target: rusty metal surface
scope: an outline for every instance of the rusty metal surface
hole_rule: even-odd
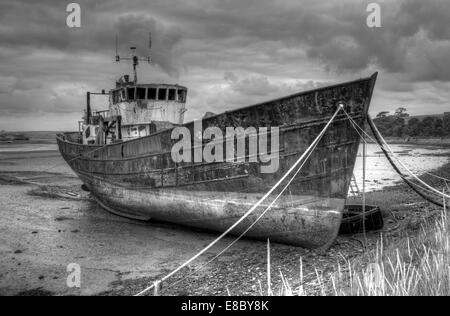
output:
[[[203,120],[203,129],[213,125],[225,131],[225,127],[280,127],[280,166],[277,172],[270,174],[261,173],[261,162],[185,163],[175,164],[171,157],[171,148],[177,142],[171,139],[171,129],[133,140],[105,146],[91,146],[76,144],[76,135],[57,136],[58,144],[63,157],[103,204],[122,213],[136,214],[220,231],[233,223],[228,219],[229,205],[223,202],[236,195],[233,217],[241,215],[248,209],[249,201],[256,201],[252,197],[260,197],[271,188],[310,145],[336,110],[340,102],[360,126],[364,125],[376,77],[376,75],[369,78],[307,92],[213,116]],[[290,192],[300,204],[312,197],[319,201],[304,207],[294,205],[270,214],[293,213],[297,216],[272,217],[273,221],[262,221],[253,235],[262,238],[277,231],[279,241],[315,248],[327,246],[335,237],[338,231],[345,199],[347,195],[360,140],[358,135],[343,113],[333,122],[316,149],[290,188]],[[183,201],[195,196],[201,191],[201,197],[188,207]],[[190,217],[206,219],[195,225],[184,220]],[[192,121],[184,125],[193,133],[194,125]],[[316,217],[308,217],[311,213],[320,215]],[[306,224],[301,226],[302,218]]]

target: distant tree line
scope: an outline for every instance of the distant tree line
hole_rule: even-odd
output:
[[[393,114],[385,111],[379,113],[374,120],[377,127],[384,136],[401,137],[450,137],[450,113],[445,113],[444,117],[442,118],[435,116],[429,116],[419,119],[414,117],[410,118],[405,107],[398,107]]]

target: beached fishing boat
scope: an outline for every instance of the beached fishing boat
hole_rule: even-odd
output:
[[[115,88],[104,94],[109,96],[109,109],[99,112],[92,111],[88,94],[87,108],[79,132],[61,134],[57,136],[58,147],[63,157],[103,208],[119,215],[144,220],[153,219],[215,231],[225,231],[248,210],[277,182],[305,151],[324,127],[341,104],[360,126],[364,126],[377,74],[366,78],[298,93],[262,103],[214,115],[205,116],[201,122],[201,133],[211,126],[225,133],[227,127],[268,128],[266,138],[271,139],[272,127],[279,128],[277,157],[279,166],[274,172],[262,172],[267,162],[252,157],[251,142],[261,138],[262,134],[245,136],[245,159],[236,156],[223,162],[193,161],[175,162],[172,156],[173,148],[179,139],[171,139],[174,128],[184,127],[189,130],[192,142],[202,150],[209,144],[208,140],[200,140],[195,122],[183,123],[187,92],[184,86],[165,84],[139,84],[136,73],[132,82],[127,75],[117,81]],[[247,234],[247,236],[313,248],[326,248],[332,243],[338,233],[360,140],[359,136],[342,111],[332,123],[287,191]],[[233,230],[232,234],[239,234],[252,224],[270,202],[270,198]],[[138,59],[133,53],[132,59],[135,72]],[[188,155],[193,157],[197,149],[194,145]]]

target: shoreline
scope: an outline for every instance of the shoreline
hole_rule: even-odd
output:
[[[428,137],[430,138],[422,137],[386,137],[385,139],[388,144],[397,145],[410,145],[431,146],[435,146],[445,148],[450,147],[450,138],[440,138]],[[366,141],[369,143],[373,143],[372,141],[368,140]]]

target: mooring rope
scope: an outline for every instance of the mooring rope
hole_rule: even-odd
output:
[[[418,184],[411,181],[402,173],[389,155],[389,154],[384,147],[381,147],[383,151],[383,152],[391,165],[394,169],[400,176],[401,178],[414,192],[427,201],[440,207],[443,207],[443,204],[441,202],[434,200],[428,196],[424,193],[420,191],[420,189],[432,195],[436,195],[436,193]],[[378,136],[374,134],[376,138]],[[377,141],[379,141],[378,138]]]
[[[399,170],[397,166],[392,160],[387,151],[381,144],[381,140],[378,139],[374,131],[374,135],[377,139],[376,143],[366,132],[366,134],[373,142],[378,144],[382,150],[391,165],[405,183],[415,192],[421,197],[425,199],[425,200],[438,206],[441,207],[444,205],[439,202],[437,202],[433,200],[416,188],[417,187],[425,191],[427,191],[431,194],[435,194],[434,192],[422,186],[407,179],[405,175]],[[357,122],[352,122],[352,120],[350,120],[350,121],[352,125],[355,129],[358,134],[362,137],[357,128],[358,127],[359,128],[364,132],[356,123]],[[368,122],[371,123],[371,121]]]
[[[376,141],[356,123],[344,109],[342,109],[352,123],[354,128],[358,128],[370,139],[374,142],[378,144],[385,154],[390,161],[394,168],[410,187],[414,185],[421,187],[417,184],[411,182],[407,179],[405,177],[394,163],[390,159],[390,155],[386,152],[389,151],[394,158],[405,168],[410,175],[422,184],[426,188],[422,188],[449,200],[450,196],[434,188],[422,180],[416,175],[397,157],[395,155],[392,150],[383,138],[382,136],[369,116],[367,120],[374,133],[374,136],[378,139]],[[423,195],[419,192],[415,190],[416,192],[424,198],[437,205],[442,207],[442,205],[438,202],[431,200],[427,197]],[[385,145],[387,148],[386,150]]]
[[[371,140],[379,145],[391,165],[394,169],[408,186],[419,195],[426,200],[439,206],[443,206],[440,203],[430,199],[425,195],[421,192],[416,189],[417,187],[425,191],[427,191],[431,194],[435,194],[437,193],[419,184],[415,183],[411,181],[406,177],[392,160],[387,151],[381,143],[374,131],[374,135],[377,140],[376,141],[372,138],[355,122],[351,119],[350,121],[358,134],[362,137],[358,130],[359,129]],[[373,124],[371,121],[368,122]]]
[[[191,276],[197,273],[216,259],[224,253],[229,249],[246,234],[249,230],[253,228],[256,224],[267,212],[285,191],[296,177],[303,167],[308,160],[311,155],[317,147],[318,144],[323,135],[317,138],[317,141],[313,148],[311,149],[301,165],[295,173],[281,191],[270,204],[258,217],[251,225],[236,238],[226,247],[207,262],[191,273],[182,279],[168,286],[169,288],[174,286],[185,280]],[[306,203],[297,204],[297,206],[302,205],[309,204],[317,201],[319,199],[314,199],[316,200],[306,202]]]
[[[450,195],[445,194],[431,186],[427,183],[425,182],[412,172],[398,157],[396,157],[394,153],[390,147],[384,139],[379,131],[369,116],[368,120],[370,124],[375,130],[375,131],[385,145],[388,149],[393,157],[408,171],[408,173],[423,185],[432,191],[439,195],[448,199],[450,198]]]
[[[383,152],[384,153],[394,169],[399,175],[406,184],[417,193],[422,197],[428,200],[428,198],[419,191],[416,191],[415,187],[413,186],[416,186],[425,191],[427,191],[433,194],[435,194],[434,192],[420,185],[421,184],[414,183],[407,179],[405,175],[401,172],[391,159],[388,154],[386,150],[382,147],[380,146]],[[355,130],[357,132],[361,139],[363,139],[366,144],[367,144],[367,142],[363,136],[358,130],[358,128],[362,130],[354,121],[350,120],[350,122]],[[371,138],[367,133],[365,133],[368,137],[369,138],[375,143],[376,141]],[[435,203],[436,205],[435,201],[430,200],[430,202]],[[379,144],[379,142],[376,143]]]
[[[256,204],[252,207],[238,220],[230,227],[218,237],[195,255],[181,265],[177,268],[162,278],[143,290],[134,296],[139,296],[145,293],[154,288],[156,284],[163,282],[175,274],[195,260],[203,254],[213,246],[225,236],[235,228],[246,218],[258,207],[259,207],[264,200],[273,193],[288,176],[300,163],[309,152],[316,144],[319,138],[321,138],[332,122],[343,107],[343,105],[341,104],[330,119],[321,132],[313,142],[302,155],[282,177]]]

